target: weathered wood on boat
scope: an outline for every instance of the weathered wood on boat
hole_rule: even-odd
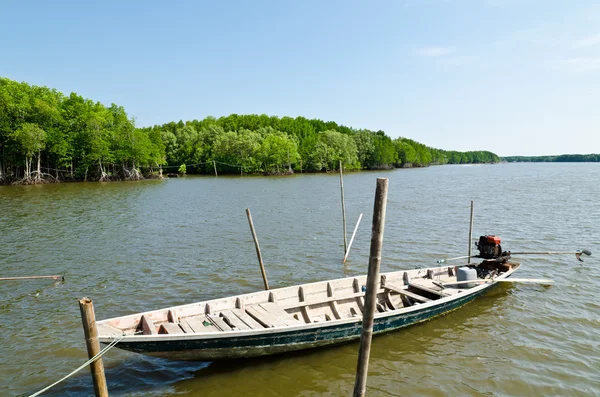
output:
[[[448,293],[444,291],[444,289],[438,287],[434,287],[432,283],[432,285],[426,285],[423,283],[412,281],[413,282],[409,282],[408,286],[413,288],[422,290],[431,294],[438,295],[442,296],[442,297],[450,295]]]
[[[341,319],[342,317],[338,306],[336,300],[332,300],[329,302],[333,314],[336,319]],[[334,296],[334,290],[331,284],[332,283],[327,282],[327,294],[330,300],[331,299],[335,299]]]
[[[239,329],[240,330],[247,330],[251,329],[251,328],[234,314],[229,310],[225,310],[221,311],[220,315],[223,319],[230,327]]]
[[[233,329],[230,325],[225,322],[223,318],[215,316],[209,315],[207,315],[207,319],[212,323],[218,328],[223,331],[230,331]]]
[[[262,325],[243,311],[240,309],[234,308],[236,309],[231,309],[230,311],[246,324],[247,324],[249,328],[254,329],[262,329],[264,325]]]
[[[179,324],[179,325],[182,329],[184,333],[188,333],[190,334],[194,333],[194,331],[192,327],[188,324],[187,319],[182,319]]]
[[[197,316],[193,316],[182,320],[181,323],[186,325],[190,328],[192,333],[217,332],[221,329],[216,327],[212,322],[208,320],[207,315],[199,315]]]
[[[387,283],[384,288],[410,298],[418,302],[424,303],[429,302],[432,300],[430,299],[425,297],[409,291],[404,288],[403,288]]]
[[[174,360],[200,360],[209,361],[275,354],[356,340],[360,335],[366,275],[354,277],[328,280],[194,303],[108,319],[98,322],[99,341],[109,344],[117,334],[124,337],[115,347]],[[383,274],[377,284],[378,311],[374,316],[373,334],[391,331],[444,314],[474,300],[508,277],[519,268],[519,264],[510,262],[506,264],[482,264],[479,273],[496,269],[493,283],[476,280],[469,285],[444,288],[445,297],[409,287],[405,283],[418,283],[434,287],[433,282],[444,284],[456,282],[456,273],[449,275],[447,266],[428,269],[405,270]],[[153,322],[157,330],[166,324],[166,331],[173,325],[181,327],[182,333],[162,333],[142,335],[142,317]],[[206,313],[222,320],[229,330],[223,331],[206,317]],[[231,315],[238,317],[249,329],[243,328]],[[307,307],[308,319],[301,312]],[[428,272],[434,279],[427,278]]]
[[[158,334],[177,334],[184,333],[182,329],[178,324],[170,323],[163,323],[165,324],[161,324],[159,329]]]
[[[141,324],[142,330],[144,335],[154,335],[158,334],[157,328],[152,320],[147,316],[142,316],[141,320]]]
[[[267,302],[269,303],[264,303],[260,304],[261,307],[271,314],[277,318],[281,319],[285,325],[298,325],[297,319],[295,320],[283,309],[279,306],[271,302]]]
[[[263,326],[267,328],[274,328],[276,320],[267,313],[258,309],[257,307],[253,306],[247,306],[246,309],[246,313],[255,320]]]

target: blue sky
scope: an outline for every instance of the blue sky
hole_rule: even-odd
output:
[[[115,103],[124,106],[139,126],[225,115],[253,113],[332,120],[355,128],[383,129],[390,137],[405,136],[437,148],[449,150],[490,150],[500,155],[532,155],[600,152],[600,4],[596,1],[473,0],[339,1],[185,1],[167,2],[151,1],[53,2],[0,0],[0,76],[79,94],[106,104]]]

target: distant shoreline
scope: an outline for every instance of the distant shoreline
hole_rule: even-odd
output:
[[[500,157],[501,162],[510,162],[508,163],[517,162],[567,162],[571,163],[578,162],[600,162],[600,154],[561,154],[563,155],[545,156],[510,156]]]

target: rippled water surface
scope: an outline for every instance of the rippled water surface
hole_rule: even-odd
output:
[[[423,169],[352,173],[344,176],[349,237],[360,212],[365,214],[347,264],[342,266],[343,246],[338,175],[299,175],[281,178],[245,177],[195,177],[134,183],[74,184],[0,188],[0,277],[65,273],[67,282],[54,284],[50,280],[0,281],[0,396],[30,395],[74,369],[87,359],[77,300],[83,296],[93,298],[98,319],[208,299],[261,290],[262,282],[244,209],[251,208],[271,288],[366,273],[376,176],[390,178],[382,272],[435,265],[436,259],[466,254],[470,199],[475,201],[474,237],[492,233],[503,237],[503,248],[515,251],[575,250],[587,247],[599,255],[600,195],[600,164],[505,164],[497,165],[432,167]],[[426,395],[588,396],[600,394],[600,257],[594,255],[581,265],[573,256],[519,256],[523,265],[519,277],[553,278],[557,282],[552,286],[505,284],[475,302],[435,320],[374,339],[369,369],[368,396]],[[302,353],[227,363],[182,363],[155,359],[113,349],[105,357],[109,387],[112,396],[314,396],[348,396],[353,389],[358,343]],[[90,375],[86,369],[46,394],[54,396],[93,395]]]

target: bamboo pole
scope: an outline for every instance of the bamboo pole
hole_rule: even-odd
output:
[[[381,260],[387,200],[388,182],[388,178],[378,178],[375,197],[372,227],[372,232],[368,273],[367,280],[365,301],[362,324],[362,331],[360,341],[360,347],[357,366],[357,371],[353,395],[355,397],[361,397],[365,395],[367,379],[368,367],[373,330],[374,316],[376,301],[376,296],[379,280],[379,271]]]
[[[537,279],[515,278],[508,278],[506,279],[481,279],[461,281],[453,282],[441,283],[441,286],[458,285],[476,283],[493,283],[497,282],[516,283],[527,283],[546,284],[550,284],[555,282],[550,279]]]
[[[251,209],[247,208],[246,212],[249,224],[252,234],[259,263],[260,268],[265,288],[265,290],[269,290],[269,287],[266,272],[264,266],[261,252],[258,240],[253,223],[250,210]]]
[[[100,352],[100,345],[98,339],[93,302],[88,298],[84,297],[79,301],[79,305],[81,314],[88,355],[90,359]],[[90,364],[90,368],[96,397],[109,397],[102,359],[101,357]]]
[[[341,197],[342,212],[343,218],[343,225],[344,247],[344,253],[346,256],[347,250],[348,252],[347,244],[346,223],[345,203],[344,198],[343,176],[342,163],[341,159],[339,162],[340,179]]]
[[[345,264],[351,247],[356,233],[362,218],[363,214],[364,213],[360,213],[357,223],[355,227],[349,243],[348,246],[346,253],[342,262],[342,264]]]
[[[31,276],[11,277],[6,277],[0,278],[0,281],[15,280],[37,279],[52,279],[64,281],[64,276],[60,275],[53,275],[49,276]]]
[[[468,249],[468,257],[471,257],[472,251],[472,231],[473,227],[474,209],[474,203],[475,202],[471,201],[470,210],[470,224],[469,233],[468,240],[469,238]]]
[[[213,159],[213,164],[215,176],[217,177],[218,175],[216,165],[216,163]]]

